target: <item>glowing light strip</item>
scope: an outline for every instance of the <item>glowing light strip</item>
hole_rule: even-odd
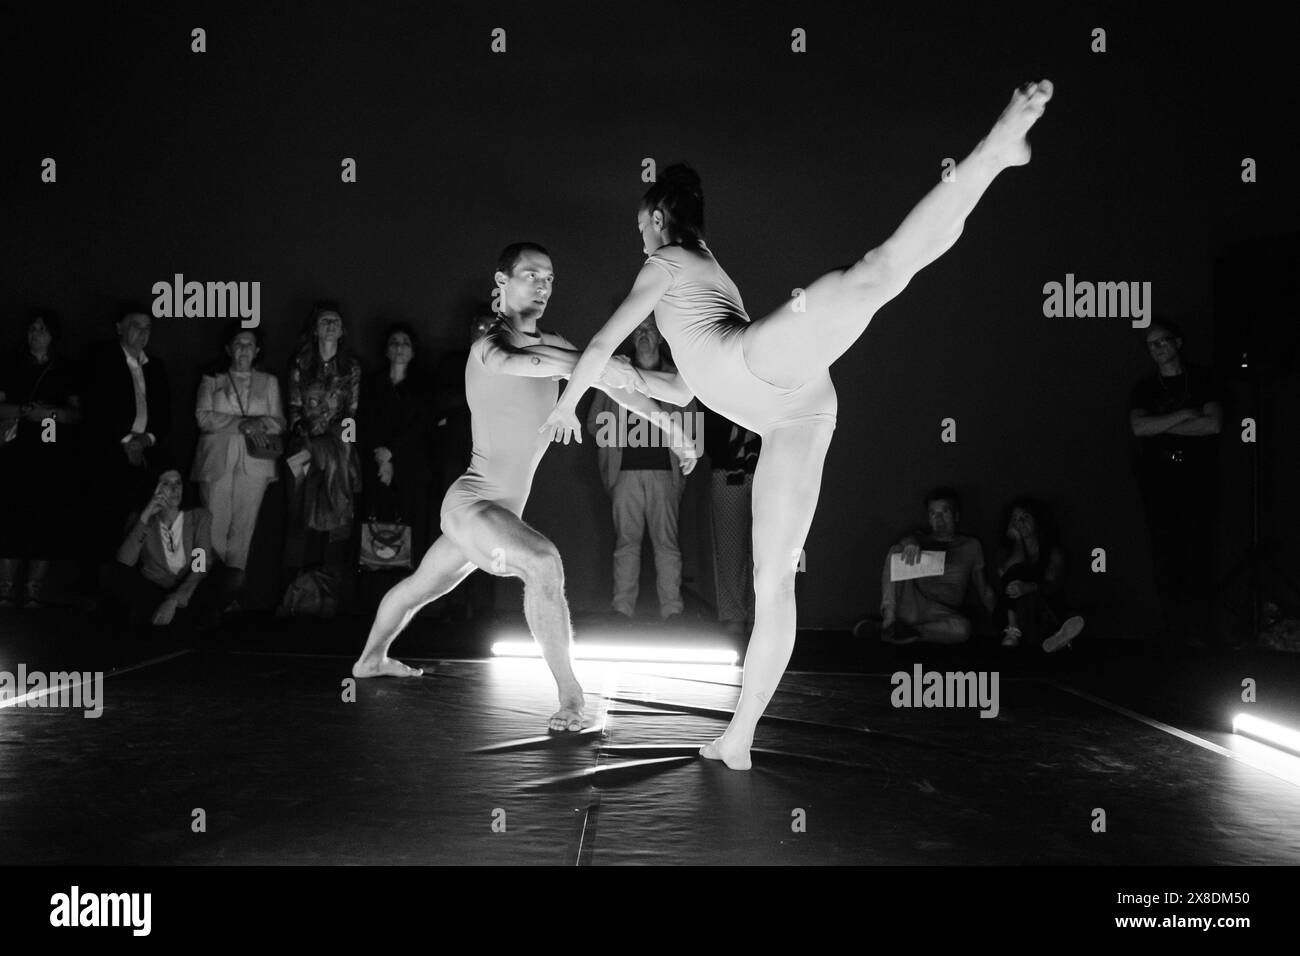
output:
[[[575,642],[570,650],[573,660],[599,660],[645,662],[712,664],[734,665],[739,657],[736,651],[719,649],[670,647],[659,647],[640,645],[614,645],[580,644]],[[499,641],[492,644],[491,651],[494,656],[536,658],[541,656],[540,647],[533,641]]]
[[[1233,732],[1248,737],[1300,754],[1300,732],[1245,714],[1237,714],[1233,720]]]

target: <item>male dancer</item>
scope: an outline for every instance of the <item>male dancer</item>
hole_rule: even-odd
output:
[[[441,506],[441,535],[429,549],[416,571],[390,590],[380,604],[364,650],[352,669],[354,677],[419,676],[423,671],[387,657],[387,649],[420,608],[453,589],[477,567],[496,575],[523,578],[525,618],[558,685],[560,709],[549,721],[551,731],[579,731],[582,726],[584,696],[570,662],[571,629],[560,556],[554,544],[521,519],[535,470],[550,441],[538,431],[557,402],[559,378],[567,378],[581,354],[565,337],[536,328],[553,290],[554,272],[548,252],[536,243],[515,243],[502,252],[494,278],[501,295],[497,320],[472,345],[466,367],[466,397],[471,410],[473,449],[469,470],[449,488]],[[658,405],[635,388],[640,378],[625,358],[608,362],[596,386],[627,407],[657,421],[662,417]],[[671,439],[684,447],[682,470],[687,474],[695,465],[694,448],[677,427]]]

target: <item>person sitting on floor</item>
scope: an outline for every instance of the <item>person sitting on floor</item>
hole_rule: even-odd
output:
[[[121,541],[115,559],[101,569],[101,584],[110,623],[120,623],[120,611],[127,611],[133,622],[146,619],[156,627],[166,627],[184,619],[203,629],[213,625],[220,610],[217,589],[209,581],[209,565],[214,559],[211,541],[211,517],[204,508],[181,509],[184,484],[179,471],[173,469],[163,472],[149,501],[138,517],[132,516],[126,536]]]
[[[920,641],[943,644],[954,644],[966,642],[972,634],[972,623],[963,611],[967,594],[972,587],[990,613],[994,607],[994,594],[984,578],[984,550],[979,539],[957,532],[960,515],[960,498],[954,489],[944,487],[931,490],[924,499],[929,527],[928,531],[905,536],[886,556],[882,579],[882,609],[881,639],[890,643],[909,643]],[[922,550],[943,551],[945,556],[944,570],[941,575],[894,581],[891,569],[893,555],[901,554],[905,564],[914,565],[920,561]]]
[[[1002,627],[1001,647],[1011,649],[1024,645],[1040,647],[1050,654],[1068,646],[1084,627],[1084,619],[1078,616],[1066,617],[1064,599],[1065,558],[1051,514],[1045,505],[1029,497],[1019,497],[1010,504],[1004,524],[1004,537],[997,566],[999,578],[996,618]]]

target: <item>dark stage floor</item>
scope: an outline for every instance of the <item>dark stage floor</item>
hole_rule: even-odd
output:
[[[1091,639],[1056,657],[884,647],[826,631],[807,634],[757,736],[753,772],[737,773],[696,757],[696,749],[726,726],[740,671],[728,666],[579,662],[591,727],[580,735],[546,736],[554,688],[540,660],[487,660],[482,652],[497,630],[419,624],[397,646],[397,656],[432,667],[421,679],[360,681],[353,702],[346,702],[344,680],[368,622],[355,619],[316,623],[255,620],[240,635],[184,645],[92,639],[77,611],[0,612],[0,671],[105,671],[102,717],[87,720],[80,710],[0,704],[0,864],[1051,864],[1300,864],[1300,761],[1230,734],[1230,721],[1241,710],[1300,727],[1300,660],[1269,651],[1158,653],[1137,642]],[[998,673],[997,717],[981,718],[977,707],[893,707],[891,673],[924,670],[981,670]],[[655,635],[676,643],[721,643],[683,630]],[[1259,703],[1240,703],[1245,678],[1256,681]],[[626,629],[608,640],[629,642],[646,634]],[[195,811],[202,809],[207,832],[194,832]],[[579,624],[579,642],[600,629]]]

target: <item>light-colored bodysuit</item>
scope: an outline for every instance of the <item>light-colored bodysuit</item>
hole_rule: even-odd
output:
[[[484,364],[486,347],[495,335],[505,343],[511,342],[510,331],[499,325],[474,343],[467,361],[465,375],[466,399],[471,412],[472,454],[469,470],[449,487],[440,509],[445,532],[445,518],[451,513],[480,501],[490,501],[521,517],[528,497],[534,473],[551,440],[539,432],[558,400],[559,384],[548,377],[527,377],[494,372]],[[517,339],[517,345],[538,344],[572,349],[572,344],[559,335],[542,331],[542,339]]]
[[[828,371],[824,369],[796,388],[782,388],[757,377],[750,369],[744,354],[744,338],[751,324],[737,288],[703,243],[699,254],[672,243],[660,248],[646,260],[664,270],[672,282],[653,311],[661,334],[669,344],[680,376],[693,393],[706,405],[732,421],[764,437],[778,426],[819,421],[836,422],[837,398]]]

